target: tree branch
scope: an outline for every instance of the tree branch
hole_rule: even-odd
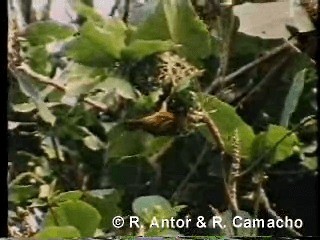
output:
[[[52,79],[48,77],[44,76],[33,71],[27,64],[23,63],[20,66],[16,67],[16,68],[20,74],[24,74],[30,77],[34,80],[41,83],[52,86],[58,90],[62,92],[66,92],[66,87],[56,82],[52,81]],[[84,100],[83,101],[89,105],[100,111],[106,112],[109,108],[103,103],[95,101],[89,98],[84,98]],[[13,74],[17,77],[19,77],[16,72],[13,72]]]
[[[258,58],[246,65],[240,68],[234,72],[230,74],[225,77],[219,77],[215,79],[214,80],[211,84],[204,92],[209,93],[215,90],[218,86],[222,84],[224,85],[228,84],[235,78],[250,70],[259,64],[275,55],[288,48],[292,45],[288,42],[286,42],[281,45],[268,52],[262,56]]]
[[[278,220],[283,219],[275,212],[277,211],[273,210],[271,206],[268,198],[266,194],[264,189],[262,187],[260,190],[260,204],[265,208],[269,215],[273,217],[276,220]],[[301,234],[294,229],[286,227],[288,228],[284,228],[294,236],[302,236]]]

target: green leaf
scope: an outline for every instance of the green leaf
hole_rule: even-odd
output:
[[[284,108],[282,112],[280,123],[280,125],[285,126],[283,127],[288,127],[289,121],[292,114],[295,110],[298,104],[299,99],[303,91],[305,78],[306,74],[306,69],[302,70],[303,71],[298,72],[294,78],[291,86],[285,100]]]
[[[168,40],[169,41],[155,40],[141,40],[137,39],[139,40],[135,40],[122,50],[122,54],[123,58],[131,60],[135,60],[138,61],[146,57],[155,53],[168,51],[174,49],[175,45],[172,41]]]
[[[32,69],[36,72],[46,76],[48,76],[51,74],[53,67],[51,62],[50,61],[50,57],[47,51],[45,46],[41,45],[39,46],[29,47],[27,50],[26,55],[28,59],[28,63]]]
[[[171,39],[176,43],[182,45],[182,52],[187,58],[192,59],[206,58],[211,52],[211,48],[210,35],[205,24],[197,16],[190,0],[165,0],[160,2],[162,2],[165,14],[167,21],[168,29],[170,33]]]
[[[23,202],[25,202],[30,199],[37,196],[38,194],[38,190],[32,185],[12,185],[14,186],[10,186],[9,189],[8,201],[16,204],[20,204]]]
[[[102,218],[100,224],[100,228],[101,228],[106,231],[111,229],[113,227],[112,225],[112,221],[113,217],[121,215],[121,210],[118,205],[119,205],[121,198],[121,197],[118,191],[114,189],[99,189],[97,190],[93,190],[85,192],[84,199],[87,202],[96,208],[99,212]]]
[[[149,162],[152,163],[157,160],[159,155],[160,155],[170,147],[171,147],[174,140],[174,138],[169,136],[158,136],[160,137],[155,137],[148,142],[147,141],[147,146],[142,154],[144,156],[147,158],[148,158]]]
[[[105,69],[101,68],[85,66],[80,64],[74,63],[64,70],[60,79],[62,82],[66,82],[66,95],[70,96],[71,97],[77,97],[82,94],[87,93],[97,84],[108,75]]]
[[[31,45],[43,45],[53,41],[61,40],[73,35],[75,32],[74,28],[70,27],[69,25],[65,25],[57,22],[51,21],[45,21],[41,22],[38,22],[28,25],[25,31],[24,35],[28,41]]]
[[[194,59],[205,58],[211,54],[211,38],[206,26],[197,16],[191,4],[190,0],[165,0],[159,2],[153,14],[152,14],[140,25],[138,27],[132,37],[133,39],[154,40],[171,40],[176,44],[182,45],[180,53],[190,59]]]
[[[124,79],[116,77],[109,77],[107,78],[95,86],[92,90],[102,90],[106,92],[110,92],[114,91],[121,96],[127,99],[135,99],[136,96],[135,95],[134,90],[132,86],[129,82]]]
[[[79,230],[72,226],[50,226],[52,227],[47,227],[42,230],[33,237],[36,239],[79,239],[81,236]]]
[[[92,237],[99,225],[101,220],[101,216],[97,210],[89,204],[80,200],[69,200],[59,204],[59,206],[51,209],[45,220],[45,227],[56,226],[72,226],[78,229],[80,233],[81,237]]]
[[[312,171],[316,171],[318,168],[318,158],[316,157],[305,157],[301,163],[303,166]]]
[[[108,136],[109,138],[108,156],[111,158],[118,158],[139,155],[143,153],[149,140],[152,139],[152,135],[143,131],[128,131],[124,130],[122,126],[116,126],[110,131]]]
[[[158,237],[160,236],[164,238],[169,238],[171,239],[177,237],[181,235],[178,231],[170,229],[152,228],[149,228],[145,234],[145,237]]]
[[[71,191],[60,193],[59,195],[55,196],[51,199],[51,202],[54,203],[63,202],[69,200],[79,200],[82,196],[83,194],[84,193],[78,190],[74,190],[76,191]]]
[[[143,23],[138,26],[137,30],[133,33],[132,38],[133,39],[154,40],[167,40],[171,39],[169,30],[167,24],[167,22],[165,14],[163,7],[162,1],[158,1],[158,4],[153,14],[150,15]]]
[[[151,222],[153,217],[156,217],[158,220],[163,219],[168,219],[172,217],[175,217],[182,207],[180,208],[172,208],[172,207],[168,200],[167,200],[161,196],[156,195],[153,195],[149,196],[145,196],[137,198],[133,201],[132,208],[133,212],[138,216],[142,218],[145,223],[149,223]]]
[[[19,104],[14,104],[12,107],[15,112],[19,112],[24,113],[30,112],[36,109],[36,105],[33,103],[23,103]]]
[[[246,159],[249,157],[251,147],[253,140],[255,136],[253,131],[251,127],[244,122],[241,118],[236,112],[234,108],[228,104],[221,101],[215,97],[208,95],[200,95],[199,98],[201,104],[204,110],[208,113],[210,117],[216,125],[220,133],[225,145],[225,151],[230,154],[232,154],[234,150],[232,138],[237,130],[239,138],[240,146],[239,152],[242,157]],[[202,125],[198,127],[200,131],[210,142],[214,142],[214,140],[206,126]]]
[[[92,88],[93,90],[94,86],[100,81],[97,79],[70,79],[67,84],[66,87],[66,94],[70,97],[77,97],[81,95],[81,94],[88,93]]]
[[[267,131],[259,134],[254,140],[252,145],[251,160],[254,161],[268,152],[270,152],[269,158],[269,162],[273,164],[284,160],[290,156],[295,153],[295,147],[299,146],[299,141],[297,137],[293,132],[289,134],[289,130],[281,126],[270,125]],[[278,141],[283,140],[280,142]],[[273,150],[271,149],[276,148]]]
[[[18,80],[19,86],[22,92],[27,96],[31,98],[31,99],[37,107],[37,108],[39,112],[38,112],[41,118],[46,122],[52,124],[50,125],[54,125],[55,121],[56,121],[56,117],[54,116],[46,105],[41,98],[39,92],[31,82],[22,78],[18,78]]]
[[[76,9],[77,14],[83,16],[81,17],[85,17],[88,20],[99,23],[103,23],[105,22],[104,18],[91,7],[87,5],[82,3],[82,2],[78,0],[76,4],[75,11]]]
[[[100,26],[91,21],[87,21],[80,29],[80,36],[76,39],[67,45],[67,55],[74,60],[85,65],[100,67],[108,66],[115,60],[120,58],[122,49],[125,47],[126,27],[122,21],[116,20],[111,20],[106,21],[104,25]]]
[[[105,145],[99,138],[86,128],[84,127],[79,127],[89,136],[87,136],[83,138],[83,143],[84,141],[85,146],[94,151],[97,151],[103,149]]]

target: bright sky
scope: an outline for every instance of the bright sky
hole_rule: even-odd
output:
[[[66,23],[70,22],[70,16],[74,18],[74,14],[71,8],[70,9],[70,4],[72,4],[72,1],[68,0],[53,0],[52,3],[50,17],[54,20],[55,20]],[[114,3],[114,0],[94,0],[94,5],[97,11],[103,16],[107,17],[109,14]],[[33,0],[33,4],[36,10],[37,9],[41,9],[47,2],[47,0]]]

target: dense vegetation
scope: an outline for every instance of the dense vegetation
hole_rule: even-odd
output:
[[[78,238],[121,235],[130,236],[222,235],[229,236],[286,235],[315,234],[315,178],[317,171],[316,150],[316,72],[312,52],[303,52],[306,45],[298,31],[290,40],[257,36],[238,30],[242,15],[235,16],[230,5],[226,4],[218,10],[211,5],[197,5],[197,1],[181,0],[162,0],[143,22],[136,25],[128,23],[126,18],[103,18],[87,5],[79,2],[76,9],[81,19],[75,27],[48,20],[31,23],[24,30],[18,29],[15,19],[10,20],[8,77],[10,82],[8,124],[10,136],[9,149],[9,231],[12,236],[47,238]],[[207,224],[213,216],[221,216],[224,222],[230,227],[232,215],[238,215],[248,218],[280,218],[287,216],[293,219],[301,218],[305,223],[302,229],[222,229],[202,228],[168,229],[148,228],[153,216],[160,218],[179,218],[204,216]],[[113,216],[139,216],[143,227],[138,229],[125,226],[119,229],[112,227]]]

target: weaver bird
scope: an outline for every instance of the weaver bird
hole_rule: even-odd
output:
[[[139,119],[131,120],[126,121],[126,125],[131,129],[141,129],[146,131],[155,135],[171,135],[176,134],[184,128],[185,124],[185,117],[166,111],[161,110],[152,114]]]

